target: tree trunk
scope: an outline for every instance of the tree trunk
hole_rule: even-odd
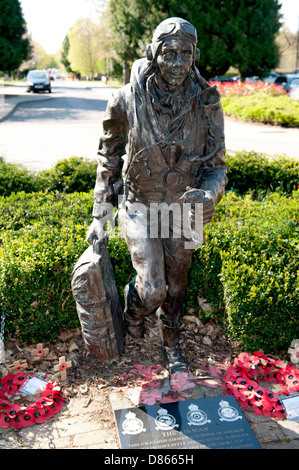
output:
[[[129,83],[130,79],[130,67],[128,63],[129,62],[124,62],[123,65],[123,80],[124,84],[125,84]]]

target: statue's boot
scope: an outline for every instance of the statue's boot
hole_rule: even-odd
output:
[[[171,375],[177,372],[184,372],[188,371],[188,365],[183,357],[180,349],[179,342],[180,330],[178,325],[172,326],[166,323],[160,318],[159,322],[159,326],[162,346],[162,354],[164,362],[168,370],[170,375]]]
[[[143,338],[144,336],[145,328],[144,321],[144,317],[145,316],[136,314],[133,310],[128,310],[130,311],[125,311],[125,320],[126,330],[129,335],[135,338]]]
[[[124,314],[126,330],[129,335],[135,338],[144,338],[145,326],[144,315],[136,312],[132,305],[133,301],[133,297],[132,293],[133,289],[131,283],[126,286],[124,291],[125,303],[125,309]]]

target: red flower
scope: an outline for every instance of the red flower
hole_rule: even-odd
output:
[[[15,385],[19,388],[23,386],[23,385],[27,380],[28,379],[27,375],[22,372],[18,372],[14,377],[14,382],[13,380],[14,385]]]
[[[40,348],[36,350],[36,355],[41,357],[42,356],[44,355],[44,351],[43,348]]]
[[[14,375],[10,374],[6,376],[1,383],[2,384],[1,390],[9,395],[14,395],[17,390],[18,387],[14,384]]]
[[[10,426],[10,422],[12,421],[12,417],[11,419],[6,413],[0,413],[0,427],[2,428],[6,428]]]
[[[234,363],[243,369],[243,368],[247,370],[254,369],[256,369],[259,364],[260,361],[259,360],[256,356],[248,354],[249,353],[242,353],[235,359]]]
[[[18,417],[19,413],[23,410],[22,409],[20,405],[12,404],[8,404],[5,409],[5,413],[2,413],[7,416],[6,421],[4,417],[4,422],[7,422],[9,427],[16,427],[17,423],[19,422]],[[8,419],[9,417],[9,421]]]

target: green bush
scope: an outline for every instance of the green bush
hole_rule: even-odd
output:
[[[0,195],[4,196],[23,191],[27,193],[43,191],[59,191],[67,193],[80,192],[87,192],[94,188],[95,184],[96,176],[97,161],[78,157],[72,157],[68,159],[63,159],[59,161],[49,170],[44,170],[37,172],[33,172],[28,170],[21,165],[14,164],[5,162],[0,156]]]
[[[221,98],[223,109],[225,114],[239,118],[246,121],[254,121],[274,125],[279,125],[287,127],[299,127],[299,103],[291,99],[288,95],[276,96],[269,96],[262,91],[258,91],[252,95],[236,96],[227,95]]]
[[[37,175],[31,172],[25,168],[20,165],[10,163],[6,163],[3,158],[0,157],[0,195],[8,196],[12,193],[21,191],[30,192],[38,191],[42,189],[42,183]]]
[[[79,325],[75,302],[72,295],[70,280],[73,267],[80,256],[87,247],[86,234],[92,219],[93,192],[66,194],[55,191],[48,194],[42,192],[29,194],[23,192],[0,198],[0,307],[6,316],[6,336],[10,334],[20,338],[26,342],[56,339],[61,331]],[[109,241],[109,250],[119,291],[122,299],[124,287],[134,274],[129,253],[123,238],[116,236]]]
[[[78,320],[74,302],[71,291],[70,278],[73,266],[87,245],[85,240],[88,227],[91,221],[92,197],[90,193],[66,195],[55,192],[47,195],[43,193],[29,194],[19,193],[8,198],[0,198],[0,214],[1,234],[0,257],[0,303],[2,311],[6,314],[6,336],[9,332],[25,341],[38,341],[44,339],[55,339],[62,330],[78,325]]]
[[[250,350],[262,348],[268,352],[274,352],[288,348],[292,340],[299,337],[299,324],[298,320],[299,302],[298,267],[298,247],[299,191],[295,191],[292,196],[283,196],[276,193],[270,194],[260,201],[253,201],[249,196],[242,198],[232,193],[225,194],[214,221],[207,229],[207,242],[198,253],[198,257],[205,259],[207,251],[212,251],[211,260],[220,259],[218,274],[223,290],[226,309],[215,313],[219,322],[225,325],[226,332],[230,338],[240,341],[241,346]],[[208,299],[218,301],[218,297],[210,290]]]
[[[45,170],[35,173],[15,164],[6,163],[0,159],[0,195],[6,196],[22,191],[29,192],[49,191],[58,191],[66,193],[81,192],[86,192],[94,189],[96,175],[97,161],[85,159],[80,157],[73,157],[58,161],[51,170]],[[299,187],[299,161],[283,156],[271,156],[249,151],[239,151],[232,155],[228,153],[226,157],[229,181],[226,189],[237,191],[241,194],[245,194],[248,190],[261,191],[269,191],[278,190],[289,193]]]
[[[44,190],[54,191],[55,190],[67,193],[80,192],[86,192],[94,188],[96,179],[97,160],[90,160],[78,157],[70,157],[72,158],[59,160],[53,167],[52,169],[39,172],[39,177],[43,183]]]
[[[240,151],[233,154],[227,154],[226,159],[228,170],[227,174],[229,181],[226,190],[233,190],[243,194],[249,191],[261,192],[278,191],[290,194],[295,190],[299,188],[299,161],[285,156],[269,156],[260,153],[244,151]]]

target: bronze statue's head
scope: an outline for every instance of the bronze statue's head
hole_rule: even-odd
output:
[[[152,43],[147,47],[147,57],[156,71],[167,85],[170,90],[174,91],[180,87],[188,76],[191,69],[195,67],[195,63],[199,58],[199,51],[196,47],[197,39],[197,35],[196,28],[190,23],[184,19],[175,17],[167,19],[161,22],[156,29],[153,35]]]
[[[155,58],[159,48],[165,40],[173,36],[178,36],[184,38],[192,43],[194,49],[194,53],[196,53],[197,33],[196,28],[190,23],[186,20],[181,18],[173,17],[165,20],[160,23],[155,30],[153,35],[152,42],[148,47],[147,51],[148,59],[151,60]],[[199,59],[196,57],[197,61]]]

